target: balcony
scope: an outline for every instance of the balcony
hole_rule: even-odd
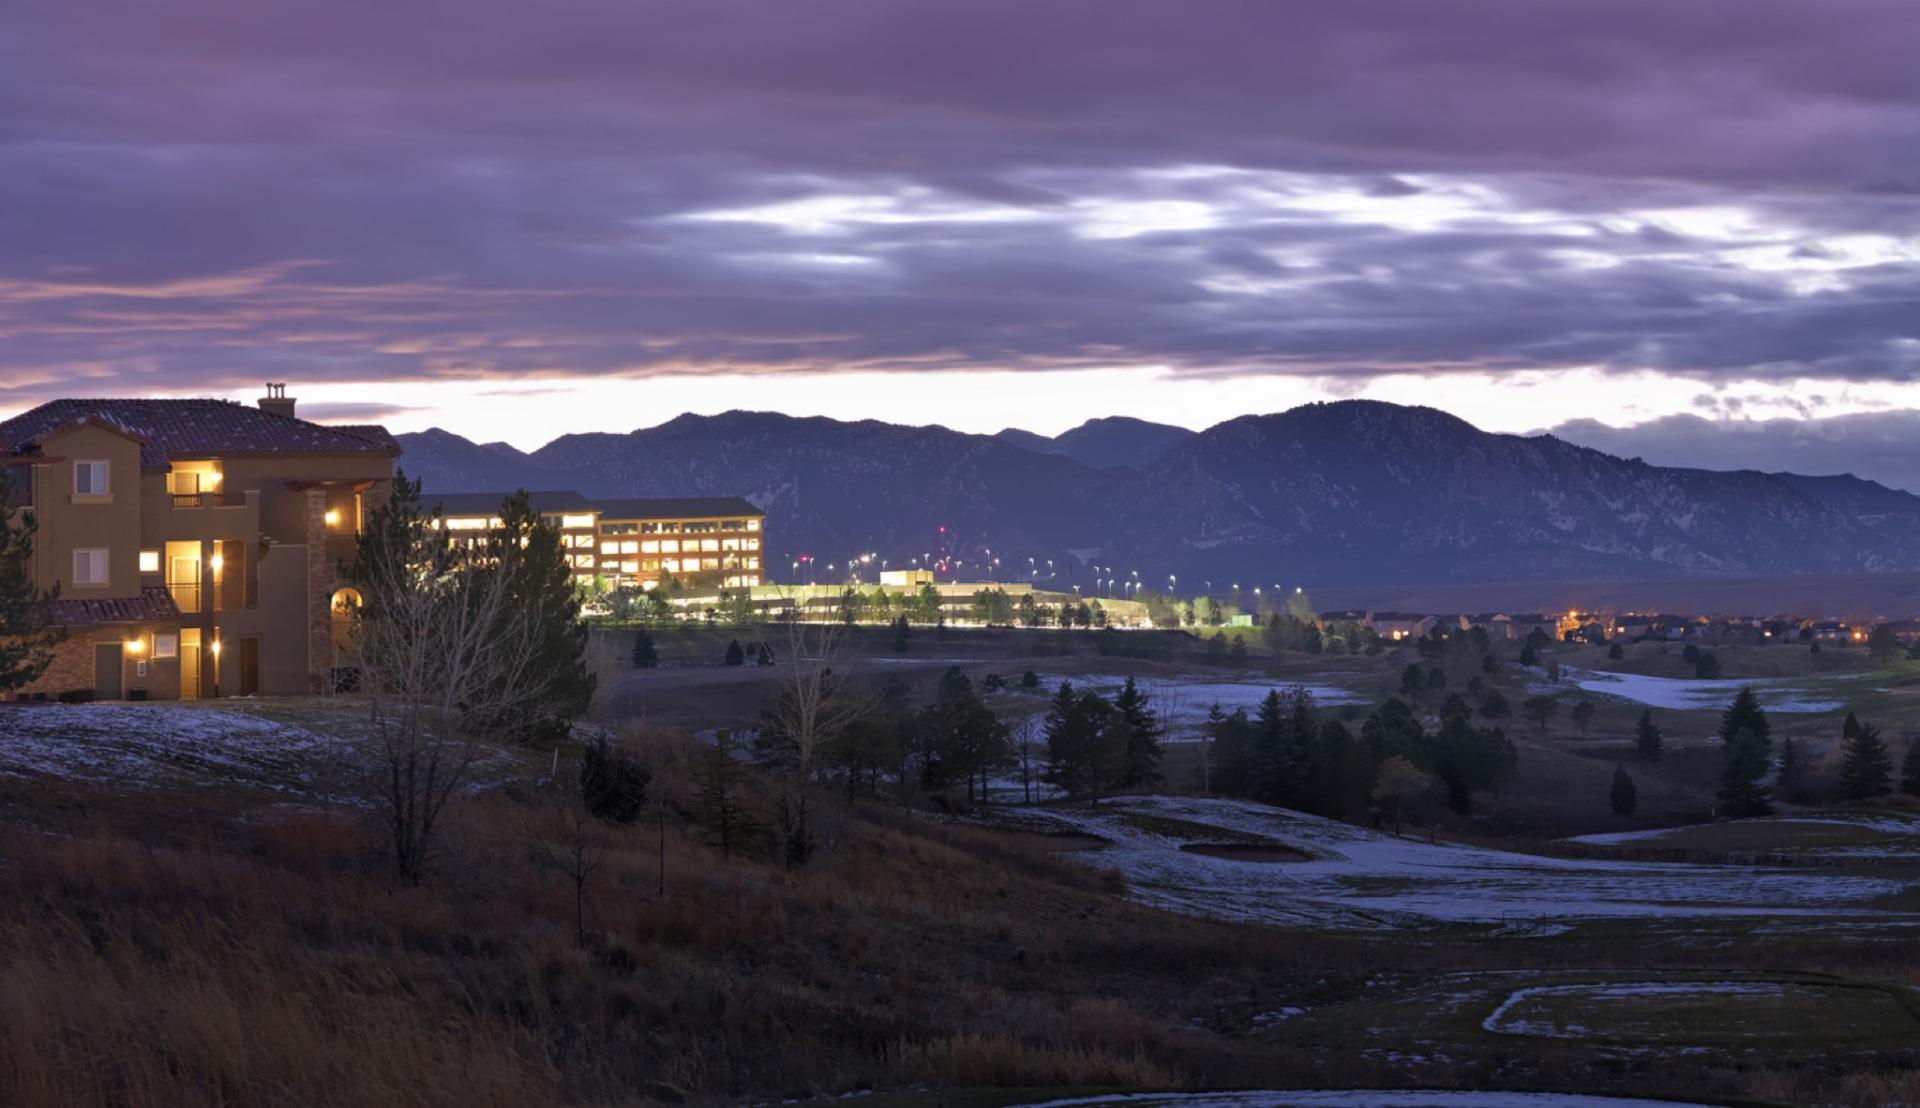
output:
[[[243,507],[247,502],[245,493],[213,492],[177,492],[170,493],[172,505],[175,509],[196,509],[214,507]]]
[[[202,609],[202,586],[197,582],[170,582],[167,587],[169,593],[180,612],[184,614],[198,614]]]

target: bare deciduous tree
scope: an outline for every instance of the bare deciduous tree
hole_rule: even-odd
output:
[[[399,497],[378,512],[350,575],[365,600],[354,616],[353,646],[368,704],[378,780],[372,790],[388,830],[397,876],[410,885],[423,877],[446,806],[463,791],[486,737],[477,721],[508,719],[533,706],[547,688],[536,667],[540,612],[527,611],[526,599],[515,596],[510,575],[466,545],[453,542],[436,518],[422,516],[415,505]]]
[[[579,796],[570,794],[567,790],[555,788],[551,804],[531,829],[536,857],[542,865],[565,876],[572,883],[577,944],[584,947],[587,941],[584,920],[585,894],[589,881],[605,860],[605,845],[603,833]]]
[[[780,803],[780,818],[785,860],[790,865],[805,862],[814,847],[808,805],[814,777],[827,744],[871,709],[869,699],[847,689],[832,664],[842,659],[847,642],[844,626],[795,623],[788,625],[788,644],[780,664],[778,693],[762,712],[762,755],[784,771],[785,791]]]

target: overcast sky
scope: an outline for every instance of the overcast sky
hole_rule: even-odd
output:
[[[536,444],[564,430],[628,428],[735,406],[1054,433],[1091,415],[1123,413],[1194,426],[1334,395],[1437,404],[1490,429],[1520,431],[1587,419],[1616,427],[1684,414],[1717,422],[1875,414],[1878,428],[1920,423],[1920,5],[1908,0],[1382,0],[845,2],[373,0],[14,0],[0,19],[0,414],[70,394],[256,395],[261,380],[288,380],[314,413]]]

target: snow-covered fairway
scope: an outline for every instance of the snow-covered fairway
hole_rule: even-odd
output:
[[[1826,926],[1847,922],[1884,926],[1920,924],[1913,913],[1876,908],[1872,902],[1908,887],[1910,880],[1796,869],[1667,864],[1549,857],[1405,839],[1299,813],[1225,799],[1144,797],[1110,801],[1097,808],[1049,809],[1041,819],[1059,830],[1099,836],[1112,845],[1075,856],[1090,865],[1117,868],[1125,875],[1134,898],[1183,913],[1234,921],[1371,928],[1416,927],[1447,923],[1499,924],[1537,933],[1584,920],[1721,917],[1753,917]],[[1230,849],[1209,855],[1181,847],[1221,845]],[[1256,860],[1217,856],[1237,850]]]
[[[1112,1106],[1200,1108],[1706,1108],[1690,1102],[1661,1101],[1577,1094],[1511,1091],[1472,1092],[1401,1090],[1250,1090],[1195,1093],[1160,1093],[1120,1094],[1052,1100],[1026,1105],[1021,1108],[1082,1108],[1086,1106]]]
[[[1752,688],[1764,708],[1772,713],[1805,714],[1836,710],[1845,703],[1830,693],[1799,683],[1774,679],[1744,680],[1699,680],[1596,671],[1569,667],[1564,672],[1566,680],[1582,690],[1656,708],[1685,711],[1724,708],[1744,688]]]

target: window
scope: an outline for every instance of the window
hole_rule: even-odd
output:
[[[564,529],[592,529],[595,525],[595,516],[588,514],[565,514],[560,517],[560,526]]]
[[[140,573],[156,573],[160,571],[160,552],[156,550],[142,550],[139,552],[138,567]]]
[[[178,637],[173,634],[155,633],[153,641],[153,656],[157,659],[177,657]]]
[[[109,462],[102,460],[89,460],[74,462],[74,494],[97,496],[110,493],[109,478]]]
[[[610,541],[600,543],[600,553],[607,555],[613,555],[619,553],[619,543]]]
[[[656,554],[660,552],[660,540],[645,540],[640,543],[640,552],[650,554]]]
[[[106,549],[94,548],[92,549],[76,549],[73,553],[73,585],[104,585],[108,583],[108,553]]]

